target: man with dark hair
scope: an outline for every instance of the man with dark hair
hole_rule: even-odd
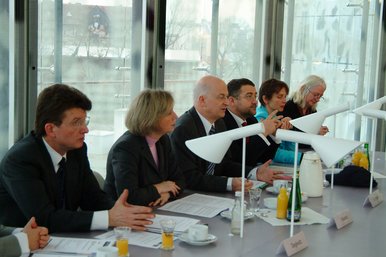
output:
[[[245,78],[233,79],[227,85],[229,96],[228,98],[229,104],[225,113],[224,120],[227,130],[238,128],[244,126],[258,123],[257,119],[253,116],[256,112],[257,102],[257,94],[255,86],[253,82]],[[275,133],[277,128],[280,124],[280,117],[275,117],[276,112],[274,112],[264,120],[260,121],[264,124],[265,132],[263,133],[254,135],[247,138],[246,147],[246,165],[255,166],[261,163],[268,166],[274,156],[279,145],[280,141],[275,141],[275,137],[271,136]],[[233,160],[241,163],[242,155],[242,139],[232,141],[230,148]],[[272,180],[282,178],[282,173],[274,171],[274,174],[268,182],[272,184]]]
[[[87,113],[92,107],[91,101],[77,89],[61,84],[56,84],[43,90],[38,97],[35,125],[35,130],[14,145],[5,155],[0,165],[0,206],[5,207],[0,209],[0,223],[10,226],[21,226],[27,222],[30,217],[35,216],[38,223],[48,228],[51,232],[86,231],[118,226],[128,226],[136,229],[143,230],[145,225],[153,223],[149,219],[154,217],[151,208],[131,205],[126,203],[128,192],[124,191],[115,203],[101,190],[96,179],[91,171],[87,155],[87,148],[84,142],[85,135],[88,131],[88,120]]]

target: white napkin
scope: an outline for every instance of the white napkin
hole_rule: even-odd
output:
[[[302,213],[301,218],[299,222],[295,222],[294,225],[300,225],[321,224],[326,224],[329,222],[329,218],[325,217],[325,216],[320,214],[309,208],[305,207],[302,208]],[[276,210],[266,209],[260,209],[256,216],[271,224],[273,226],[281,226],[290,225],[290,222],[285,219],[277,219],[276,216]]]

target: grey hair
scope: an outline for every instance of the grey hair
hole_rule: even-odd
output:
[[[296,104],[302,108],[304,108],[306,103],[305,100],[306,97],[312,89],[316,87],[321,85],[325,90],[326,88],[326,84],[324,80],[320,77],[316,75],[311,75],[307,77],[300,83],[298,90],[294,92],[293,96],[292,94],[292,99]],[[316,109],[316,105],[312,107],[313,111]]]

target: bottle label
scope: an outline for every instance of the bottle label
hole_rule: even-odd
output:
[[[299,210],[295,210],[294,213],[294,221],[299,221],[301,217],[301,211]],[[291,220],[292,212],[291,210],[287,210],[287,220],[289,221]]]

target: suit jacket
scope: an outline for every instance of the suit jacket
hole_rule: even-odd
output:
[[[104,186],[104,191],[114,199],[118,197],[126,187],[129,191],[129,195],[128,202],[133,204],[142,205],[147,205],[161,197],[154,185],[167,180],[174,181],[182,190],[185,185],[183,174],[177,166],[175,158],[171,146],[170,140],[168,135],[162,136],[156,143],[158,157],[159,167],[156,165],[145,137],[135,135],[127,130],[113,145],[108,155],[107,164],[107,174]]]
[[[269,137],[267,137],[270,143],[269,147],[264,140],[258,135],[254,135],[249,137],[249,141],[246,145],[246,165],[255,166],[259,163],[263,163],[274,157],[279,144],[277,144]],[[238,139],[233,141],[230,147],[231,154],[234,161],[241,163],[242,157],[242,139]],[[227,130],[235,129],[239,127],[236,121],[230,112],[227,109],[225,115],[223,119],[226,125]],[[251,117],[247,119],[248,125],[259,123],[255,117]]]
[[[52,160],[42,139],[37,137],[33,132],[15,144],[5,155],[0,165],[0,207],[0,223],[7,225],[21,227],[25,225],[31,217],[35,216],[37,223],[48,228],[50,232],[83,231],[89,231],[94,211],[110,209],[114,203],[100,188],[90,168],[87,156],[87,148],[85,144],[79,149],[68,151],[67,156],[65,179],[65,208],[58,208],[57,197],[57,181]]]
[[[282,115],[285,117],[289,117],[292,119],[296,119],[301,117],[304,116],[300,111],[298,106],[292,99],[288,101],[287,101],[283,111],[282,113],[278,113],[278,115]],[[299,144],[299,148],[309,148],[312,146],[305,144]],[[292,130],[296,131],[305,132],[295,127],[293,127]],[[313,110],[309,109],[309,114],[315,113],[317,111],[311,111]]]
[[[288,101],[287,101],[284,108],[283,112],[279,113],[278,114],[278,115],[282,115],[285,117],[289,117],[292,119],[296,119],[301,117],[304,116],[300,111],[299,107],[292,99]],[[309,109],[309,114],[315,113],[317,111],[311,111],[313,110]],[[293,129],[299,131],[300,131],[299,129],[295,128]]]
[[[12,232],[15,228],[7,227],[0,225],[0,256],[5,257],[13,257],[20,256],[21,254],[21,249],[18,241],[16,237],[17,236],[12,235]]]
[[[227,177],[241,177],[241,165],[233,161],[228,150],[221,163],[215,165],[214,175],[206,175],[208,163],[207,161],[197,156],[186,147],[185,141],[207,135],[203,124],[194,107],[193,107],[186,112],[177,120],[176,127],[171,135],[172,144],[178,164],[180,167],[185,177],[187,187],[196,190],[220,192],[226,192],[227,182]],[[220,119],[215,122],[216,133],[227,131],[223,120]],[[252,167],[248,167],[250,170]]]

